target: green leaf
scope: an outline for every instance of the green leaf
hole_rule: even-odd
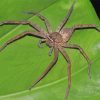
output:
[[[28,89],[32,84],[41,74],[46,68],[53,58],[53,54],[50,58],[48,55],[49,48],[45,45],[43,45],[43,48],[38,48],[37,44],[39,39],[38,39],[34,37],[27,37],[15,42],[10,45],[0,53],[0,100],[64,100],[65,93],[67,84],[67,64],[63,57],[59,54],[59,59],[56,65],[55,66],[45,78],[40,82],[30,91]],[[68,100],[100,100],[100,66],[99,68],[100,62],[100,33],[95,30],[91,29],[87,30],[80,30],[75,32],[72,37],[69,43],[76,44],[80,45],[85,51],[91,60],[92,62],[92,66],[91,71],[92,79],[90,80],[88,79],[87,68],[87,63],[80,53],[76,50],[66,49],[68,50],[66,50],[70,57],[72,64],[72,83],[70,92]],[[50,22],[52,26],[52,28],[54,31],[66,14],[66,13],[72,4],[73,0],[27,0],[29,1],[21,0],[12,0],[6,1],[8,0],[2,0],[0,3],[0,21],[11,20],[29,20],[33,22],[38,24],[45,29],[43,22],[39,20],[36,16],[26,15],[21,12],[28,11],[33,11],[42,13],[45,17],[47,17]],[[99,26],[100,28],[100,22],[89,0],[77,0],[77,2],[74,8],[74,10],[68,22],[65,27],[71,27],[76,24],[96,24],[98,28]],[[14,26],[8,25],[0,27],[0,45],[2,45],[10,38],[24,31],[28,30],[32,30],[30,27],[26,26]]]

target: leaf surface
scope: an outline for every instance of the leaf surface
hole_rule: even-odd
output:
[[[59,55],[59,59],[56,65],[55,66],[45,78],[30,91],[28,89],[32,84],[41,74],[46,68],[53,58],[53,53],[51,57],[48,56],[48,54],[49,48],[45,45],[43,45],[43,48],[38,48],[37,44],[39,39],[32,37],[27,36],[27,37],[13,43],[6,48],[1,52],[0,53],[0,100],[64,100],[65,93],[67,84],[67,64],[61,54]],[[77,44],[81,46],[85,51],[91,60],[92,62],[92,66],[91,71],[92,79],[90,80],[88,79],[87,68],[87,62],[77,50],[67,49],[66,48],[66,52],[69,54],[72,64],[72,84],[68,100],[99,100],[100,98],[100,43],[100,33],[93,29],[88,29],[90,30],[79,30],[74,33],[69,43],[73,44]],[[30,0],[26,1],[22,0],[12,0],[8,1],[4,0],[0,2],[0,21],[11,20],[28,20],[38,24],[45,29],[45,27],[42,21],[40,20],[35,16],[23,14],[22,12],[27,11],[39,12],[45,16],[50,21],[53,31],[55,31],[55,30],[66,14],[66,13],[70,7],[73,1],[74,0],[41,0]],[[74,10],[68,22],[65,27],[71,27],[76,24],[96,24],[98,28],[99,26],[100,28],[100,22],[89,0],[77,0],[77,2],[74,8]],[[2,45],[10,38],[22,32],[28,30],[30,30],[35,31],[32,29],[28,26],[21,26],[23,25],[18,26],[8,25],[10,26],[5,25],[0,27],[0,45]]]

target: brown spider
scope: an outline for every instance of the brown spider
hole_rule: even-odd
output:
[[[24,25],[28,25],[36,30],[36,32],[26,31],[14,37],[7,41],[4,45],[0,47],[0,51],[1,51],[7,46],[11,43],[21,38],[22,38],[27,35],[35,36],[36,37],[41,38],[40,42],[39,43],[39,47],[41,47],[41,44],[45,42],[51,49],[49,53],[50,56],[52,52],[54,49],[54,56],[53,61],[49,64],[47,68],[43,73],[34,83],[29,89],[30,89],[36,85],[40,80],[42,80],[53,67],[56,63],[58,59],[58,54],[61,53],[67,62],[68,64],[68,87],[67,87],[65,99],[67,100],[69,92],[71,85],[71,62],[69,57],[65,51],[64,49],[67,48],[76,49],[80,51],[80,52],[84,57],[88,63],[88,72],[89,78],[91,78],[90,71],[91,63],[88,57],[84,51],[79,45],[75,44],[69,44],[67,43],[71,37],[74,31],[78,29],[84,29],[93,28],[97,30],[98,31],[100,31],[100,29],[96,27],[97,26],[93,24],[77,25],[76,25],[71,28],[63,28],[67,22],[73,10],[76,0],[74,0],[74,1],[63,21],[62,21],[55,32],[52,32],[50,25],[47,19],[43,16],[39,14],[35,14],[43,21],[44,21],[45,24],[47,29],[47,32],[44,30],[38,27],[38,25],[33,25],[31,22],[27,21],[8,21],[2,22],[1,21],[0,26],[5,25],[12,25],[12,24],[16,25],[20,25],[20,24]],[[29,12],[27,13],[29,14],[33,14],[35,13]]]

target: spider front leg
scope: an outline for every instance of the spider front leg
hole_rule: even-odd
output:
[[[58,57],[58,52],[59,54],[58,49],[54,48],[54,57],[52,61],[48,66],[46,69],[42,74],[33,84],[29,89],[30,91],[32,88],[33,87],[45,77],[52,68],[53,68],[57,61]]]
[[[36,24],[33,25],[31,22],[27,21],[7,21],[3,22],[0,22],[0,26],[7,25],[28,25],[36,30],[36,31],[41,32],[41,31],[45,33],[46,32],[42,29]]]
[[[79,24],[81,25],[76,25],[72,28],[73,30],[80,29],[84,29],[93,28],[100,32],[100,28],[99,28],[94,24],[81,24],[83,25]]]
[[[80,51],[80,52],[86,60],[88,63],[88,74],[90,80],[91,78],[91,72],[90,74],[91,66],[91,62],[89,58],[82,48],[79,46],[75,44],[71,45],[67,45],[63,47],[74,49],[76,49]]]
[[[68,86],[66,90],[65,100],[69,99],[68,98],[69,93],[71,85],[71,62],[69,57],[64,49],[65,48],[59,47],[59,49],[61,53],[64,57],[68,64],[67,70],[68,78]]]
[[[38,37],[45,38],[45,35],[41,33],[37,32],[33,32],[27,31],[28,32],[24,32],[20,34],[19,34],[14,37],[10,39],[5,43],[4,44],[4,45],[0,47],[0,52],[6,47],[10,44],[17,40],[21,39],[22,38],[27,35],[37,36]]]

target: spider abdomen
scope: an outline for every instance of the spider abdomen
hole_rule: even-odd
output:
[[[73,32],[73,30],[69,28],[65,28],[67,29],[64,29],[61,31],[62,37],[64,41],[65,42],[66,42],[70,39]]]

